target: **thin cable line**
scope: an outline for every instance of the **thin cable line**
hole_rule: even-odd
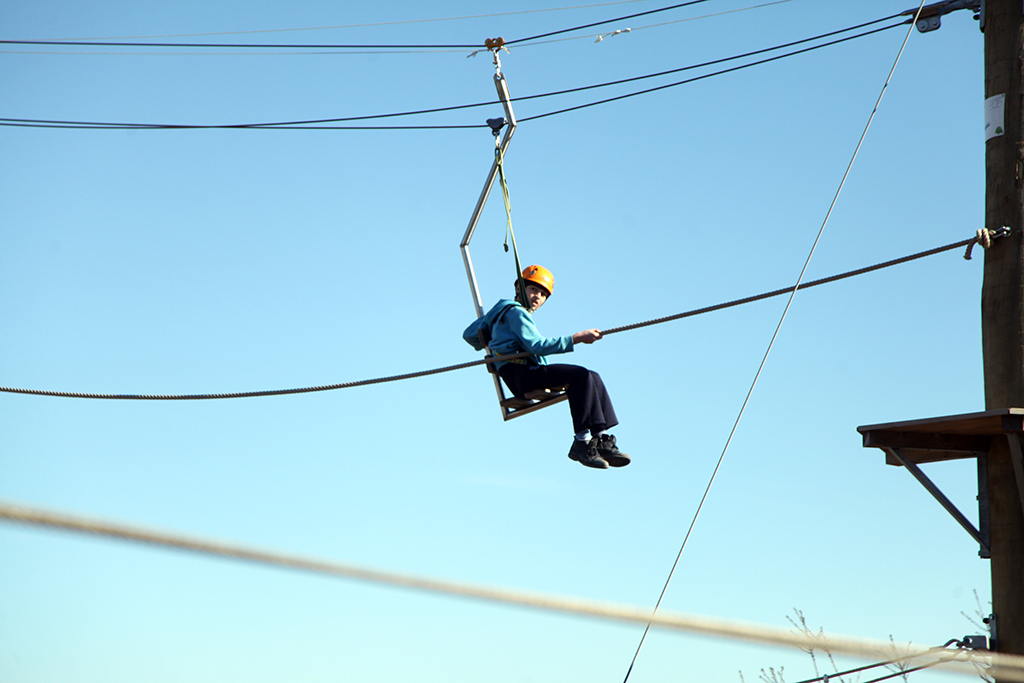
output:
[[[721,454],[699,503],[653,611],[656,614],[666,593],[687,543],[703,508],[759,379],[776,341],[822,236],[873,120],[914,27],[916,15],[900,48],[867,122],[853,154],[808,254],[778,323],[731,429]],[[644,631],[623,682],[627,683],[649,630],[648,626]],[[925,4],[926,0],[921,0],[918,15]]]
[[[863,28],[899,17],[897,14],[841,29],[794,41],[723,58],[658,72],[585,86],[514,98],[517,102],[585,91],[659,77],[733,61],[795,46]],[[892,26],[848,37],[846,40],[863,37],[874,33],[901,25],[906,21]],[[835,41],[812,47],[811,50],[833,45],[843,41]],[[705,78],[727,73],[731,70],[724,70],[701,76]],[[807,49],[778,56],[777,59],[803,53]],[[691,82],[696,78],[664,86],[670,87]],[[743,65],[739,68],[766,63],[762,61]],[[627,95],[628,96],[650,92],[646,90]],[[541,116],[553,115],[549,113]]]
[[[725,74],[768,63],[793,56],[879,33],[899,26],[906,22],[899,23],[798,50],[745,64],[717,71],[676,82],[600,100],[557,110],[537,115],[520,118],[520,123],[562,114],[609,103],[655,92]]]
[[[772,0],[774,1],[751,6],[721,11],[703,15],[653,24],[631,27],[625,30],[631,33],[637,31],[705,19],[723,16],[730,14],[773,6],[792,2],[795,0]]]
[[[711,18],[787,3],[795,0],[775,0],[775,1],[741,8],[659,23],[632,27],[609,32],[534,41],[526,44],[517,44],[516,49],[529,48],[563,42],[574,41],[592,38],[596,38],[596,42],[602,42],[605,38],[621,34],[630,34],[644,30],[693,21]],[[482,51],[478,49],[467,56],[472,57]]]
[[[375,569],[181,534],[151,529],[119,522],[99,520],[0,502],[0,520],[18,524],[89,534],[169,548],[335,577],[346,578],[456,597],[469,598],[566,614],[642,624],[650,618],[658,627],[752,642],[801,647],[820,646],[819,638],[778,628],[677,613],[666,613],[652,616],[648,608],[442,580]],[[943,662],[948,671],[976,676],[975,663],[999,665],[1000,675],[1006,674],[1005,680],[1024,681],[1024,657],[989,652],[978,654],[967,651],[964,661]],[[833,651],[872,659],[893,645],[889,642],[831,635],[828,646]],[[912,644],[899,645],[909,653],[927,653],[925,649]]]
[[[347,49],[343,52],[335,51],[259,52],[152,52],[124,52],[28,50],[0,50],[0,54],[87,55],[108,56],[260,56],[335,55],[339,56],[373,54],[424,54],[464,52],[466,48],[452,49],[439,49],[389,49],[363,50]],[[642,26],[638,26],[618,31],[535,41],[525,44],[517,44],[518,49],[564,42],[595,38],[600,42],[605,38],[618,33],[632,33],[648,29],[711,18],[787,3],[795,0],[773,0],[775,1],[751,6]],[[82,38],[78,39],[65,39],[74,44],[84,44],[76,41],[99,40],[115,40],[119,38]],[[478,46],[466,56],[473,57],[486,49]],[[193,35],[220,35],[219,33]],[[645,0],[626,0],[630,2],[636,2]],[[161,37],[159,36],[134,36],[138,37]],[[129,35],[123,39],[135,38]]]
[[[937,666],[947,661],[952,661],[958,653],[957,653],[951,658],[946,659],[942,658],[925,664],[903,670],[897,671],[893,673],[866,681],[863,683],[878,683],[882,681],[892,679],[901,676]]]
[[[97,56],[211,56],[234,57],[257,56],[278,56],[285,57],[319,55],[341,56],[356,55],[370,55],[391,54],[395,55],[418,54],[464,53],[466,49],[422,49],[388,50],[386,53],[378,50],[347,50],[343,52],[334,50],[322,51],[267,52],[185,52],[181,51],[169,52],[157,52],[153,51],[139,52],[128,52],[124,51],[110,52],[99,51],[41,50],[0,50],[0,54],[62,55]]]
[[[135,41],[123,42],[68,40],[8,40],[0,40],[0,44],[25,45],[45,45],[117,47],[159,47],[198,48],[245,49],[374,49],[382,50],[399,49],[472,49],[484,47],[478,43],[464,44],[288,44],[206,43],[140,42]],[[578,26],[505,42],[506,45],[523,43],[537,39],[572,32],[623,20],[667,11],[702,3],[709,0],[691,0],[684,3]]]
[[[212,48],[231,49],[272,49],[276,50],[301,49],[374,49],[379,50],[402,49],[471,49],[483,47],[477,44],[323,44],[215,43],[128,42],[37,40],[19,40],[1,39],[0,44],[19,45],[89,46],[106,47]]]
[[[150,395],[146,394],[106,394],[0,387],[0,392],[69,398],[132,400],[200,400],[245,398],[310,393],[399,381],[459,370],[489,363],[526,357],[533,354],[524,352],[507,356],[502,356],[399,375],[304,388],[227,393]],[[758,301],[788,293],[794,288],[788,287],[756,295],[664,317],[603,330],[603,336],[677,320]],[[907,256],[798,285],[800,290],[853,277],[977,243],[979,238],[975,237]],[[993,232],[991,238],[1005,236],[1006,232]]]
[[[482,128],[485,124],[472,124],[440,126],[331,126],[311,125],[399,117],[452,111],[494,105],[499,101],[488,101],[476,103],[375,115],[262,123],[201,125],[183,124],[158,124],[7,118],[0,118],[0,126],[23,127],[121,129],[129,128],[150,129],[268,129],[353,130],[443,128]],[[669,70],[575,88],[517,97],[516,101],[524,101],[580,92],[663,76],[736,60],[818,40],[892,19],[901,15],[895,15],[792,42],[754,51]],[[896,24],[788,53],[661,86],[590,103],[521,119],[523,121],[542,118],[682,85],[830,46],[897,27],[907,22]]]
[[[20,122],[16,119],[0,119],[0,126],[31,128],[47,128],[89,130],[204,130],[212,129],[241,130],[285,130],[294,131],[305,130],[309,131],[318,130],[442,130],[487,128],[487,124],[408,125],[368,126],[349,125],[339,126],[286,126],[271,124],[190,125],[161,124],[101,123],[73,122]]]
[[[499,17],[570,10],[587,9],[622,4],[631,4],[650,0],[615,0],[617,1],[592,4],[486,14],[456,16],[421,19],[320,26],[276,29],[265,29],[207,32],[119,36],[110,36],[70,38],[64,40],[122,40],[150,38],[211,36],[218,35],[235,35],[342,29],[439,22]]]
[[[554,31],[514,40],[506,41],[505,45],[512,45],[522,43],[552,36],[585,29],[611,23],[672,10],[703,3],[709,0],[689,0],[691,1],[644,12],[637,13],[616,18],[578,26],[571,28]]]

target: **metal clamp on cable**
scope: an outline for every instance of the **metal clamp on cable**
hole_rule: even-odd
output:
[[[962,649],[981,650],[988,650],[988,638],[983,635],[965,635],[962,640],[958,641],[957,647]]]
[[[916,8],[902,12],[901,16],[917,17],[916,28],[922,33],[933,31],[941,28],[941,16],[956,10],[968,9],[974,12],[974,20],[980,20],[983,9],[982,0],[945,0],[921,7],[919,13]]]
[[[485,120],[487,124],[491,129],[492,133],[497,139],[502,129],[506,123],[506,119],[503,117],[499,117],[497,118],[493,118]]]

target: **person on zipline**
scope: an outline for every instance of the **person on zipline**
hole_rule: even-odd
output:
[[[516,300],[501,299],[489,312],[469,326],[463,334],[464,339],[477,350],[483,349],[479,333],[482,329],[492,353],[503,356],[527,351],[531,356],[494,364],[498,373],[515,396],[521,398],[531,391],[565,385],[576,435],[567,457],[588,467],[603,469],[628,465],[631,458],[617,448],[615,437],[606,431],[616,425],[618,421],[603,382],[597,373],[577,365],[548,363],[546,355],[571,352],[576,343],[590,344],[602,338],[600,330],[590,329],[566,336],[546,338],[541,336],[531,317],[553,293],[553,274],[540,265],[531,265],[522,271],[522,281],[525,286],[525,297],[520,296],[518,279],[515,284]]]

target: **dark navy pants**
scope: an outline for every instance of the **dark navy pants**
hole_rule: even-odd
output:
[[[579,433],[589,429],[593,432],[609,429],[619,423],[602,380],[598,374],[583,367],[569,364],[531,365],[507,363],[497,371],[516,397],[521,397],[534,390],[567,385],[567,393],[575,432]]]

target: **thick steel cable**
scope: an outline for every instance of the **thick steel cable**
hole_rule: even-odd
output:
[[[192,48],[245,49],[279,49],[284,50],[293,49],[332,50],[355,49],[395,50],[416,49],[471,49],[483,47],[477,44],[301,44],[197,43],[121,42],[51,40],[20,40],[0,39],[0,45],[80,46],[87,47],[127,47]]]
[[[932,662],[901,670],[876,678],[862,683],[879,683],[882,681],[888,680],[933,667],[952,661],[956,660],[957,656],[966,651],[964,650],[951,651],[951,656],[946,658],[940,658]]]
[[[615,18],[578,26],[571,28],[536,35],[524,38],[506,41],[505,45],[519,44],[544,38],[594,27],[606,24],[668,11],[702,3],[708,0],[691,0],[689,1],[670,6]]]
[[[531,121],[579,110],[656,92],[756,66],[764,64],[860,38],[883,32],[910,22],[899,22],[899,23],[798,50],[780,55],[775,56],[671,83],[600,100],[531,116],[520,118],[519,123]]]
[[[134,400],[200,400],[260,397],[319,392],[392,382],[449,372],[500,361],[526,357],[531,354],[523,352],[516,354],[484,359],[427,370],[391,376],[303,388],[225,393],[187,394],[106,394],[27,389],[0,386],[0,392],[70,398]],[[748,297],[663,317],[602,330],[603,336],[664,323],[771,298],[793,291],[792,286]],[[897,265],[979,242],[979,236],[907,256],[798,285],[797,289],[806,289]],[[992,239],[1006,235],[1008,230],[991,233]]]
[[[656,614],[664,598],[689,538],[704,506],[760,377],[769,357],[818,245],[847,180],[874,118],[916,23],[917,19],[927,0],[922,1],[899,50],[845,171],[807,256],[781,316],[730,431],[728,437],[692,519],[653,611]],[[635,653],[622,683],[627,683],[650,628],[649,625],[643,633]]]
[[[957,639],[951,639],[946,645],[938,647],[933,647],[926,651],[890,659],[872,664],[866,665],[829,674],[824,674],[811,679],[795,682],[798,683],[827,683],[834,678],[847,676],[854,673],[859,673],[876,668],[896,664],[929,655],[944,652],[949,652],[948,647],[950,644],[957,643]],[[826,649],[825,646],[819,649]]]
[[[21,127],[178,130],[209,129],[283,129],[338,130],[449,129],[485,127],[485,124],[418,126],[341,126],[313,125],[360,121],[438,113],[494,105],[500,101],[489,101],[476,103],[381,114],[319,119],[233,124],[172,124],[0,118],[0,126]],[[649,74],[562,90],[517,97],[517,102],[576,93],[679,73],[758,55],[830,37],[893,19],[902,16],[897,14],[845,28],[794,41],[723,58]],[[897,27],[908,22],[902,21],[892,25],[788,53],[661,86],[534,116],[522,120],[538,119],[650,93],[686,84],[830,46]]]
[[[346,578],[454,597],[462,597],[559,613],[632,623],[650,622],[663,628],[717,637],[792,647],[821,647],[823,641],[818,637],[779,628],[699,616],[668,612],[653,616],[649,608],[435,579],[381,570],[182,534],[145,528],[135,525],[48,511],[0,501],[0,521],[88,534],[169,548],[335,577]],[[969,652],[965,661],[946,663],[947,671],[969,675],[977,675],[973,663],[996,665],[1007,680],[1024,682],[1024,657],[994,653],[977,654]],[[890,649],[894,644],[884,641],[831,635],[827,642],[830,651],[871,659]],[[914,656],[927,654],[929,650],[911,643],[899,647]]]

